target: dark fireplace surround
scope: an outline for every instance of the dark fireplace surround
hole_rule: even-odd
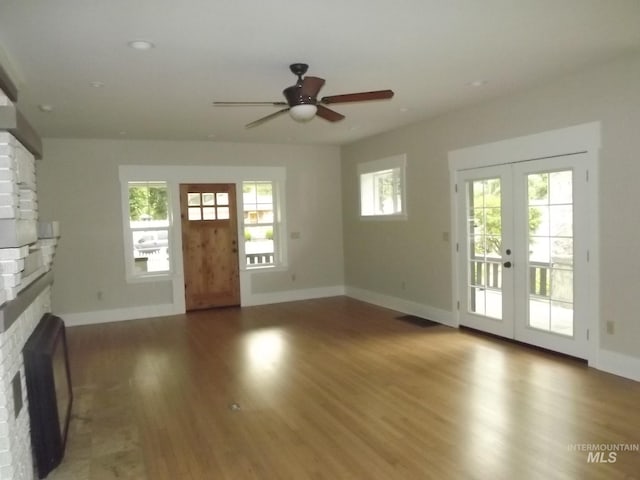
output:
[[[33,455],[39,478],[45,478],[61,461],[64,454],[73,398],[69,368],[67,345],[64,322],[57,316],[47,313],[43,317],[27,341],[23,351],[31,430],[31,436]]]

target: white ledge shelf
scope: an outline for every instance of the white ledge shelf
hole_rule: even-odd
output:
[[[52,271],[48,271],[30,284],[23,290],[18,293],[15,299],[9,301],[0,306],[0,333],[7,331],[11,326],[20,316],[34,301],[40,293],[53,283],[53,275]]]

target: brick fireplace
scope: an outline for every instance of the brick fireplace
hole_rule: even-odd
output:
[[[51,311],[50,299],[53,276],[51,269],[54,251],[58,235],[58,225],[53,222],[45,223],[39,222],[35,170],[35,161],[43,156],[40,139],[22,116],[17,107],[17,89],[0,64],[0,480],[31,480],[36,478],[30,434],[30,422],[23,352],[25,344],[44,314]]]
[[[0,480],[30,480],[35,478],[31,448],[28,404],[22,352],[24,345],[42,316],[50,310],[50,291],[49,278],[44,278],[35,285],[36,290],[24,293],[32,298],[18,309],[24,309],[7,329],[0,334]],[[4,316],[7,304],[3,312],[3,325],[8,318]]]

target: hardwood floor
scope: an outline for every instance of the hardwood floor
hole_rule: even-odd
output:
[[[247,479],[480,479],[640,479],[640,451],[617,451],[613,464],[592,461],[610,458],[608,448],[636,448],[640,442],[640,383],[590,369],[579,361],[474,333],[441,326],[422,328],[397,319],[398,313],[342,297],[255,307],[219,309],[172,317],[68,328],[75,401],[65,461],[49,478],[59,480],[150,479],[154,480]],[[586,451],[594,444],[603,457]]]

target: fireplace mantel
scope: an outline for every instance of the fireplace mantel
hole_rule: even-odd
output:
[[[53,283],[53,272],[50,270],[41,276],[18,294],[15,299],[7,302],[0,307],[0,333],[7,331],[26,309],[44,289]]]

